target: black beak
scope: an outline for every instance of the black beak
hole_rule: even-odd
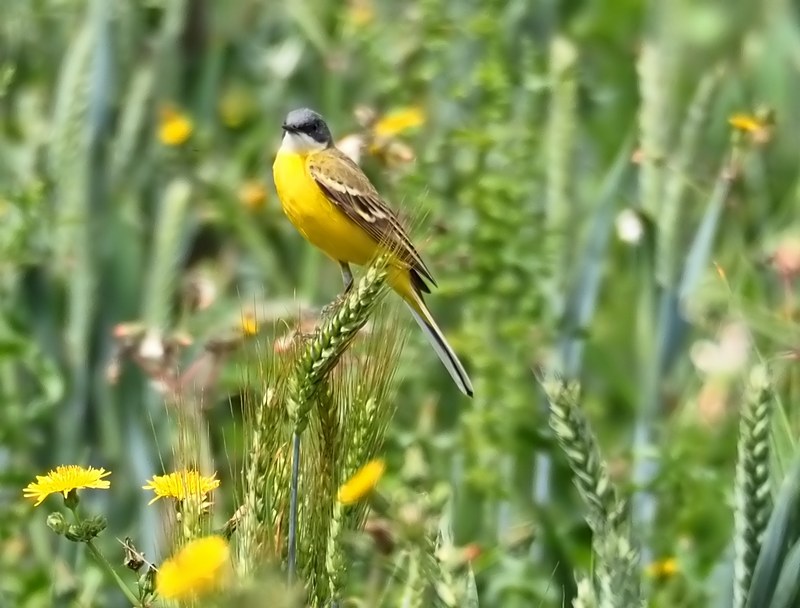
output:
[[[293,127],[289,125],[284,123],[282,126],[283,131],[292,133],[296,132],[296,129]]]

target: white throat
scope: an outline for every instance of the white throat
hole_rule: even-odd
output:
[[[306,153],[320,151],[326,149],[326,144],[318,142],[308,135],[303,133],[295,133],[287,131],[283,136],[282,143],[280,148],[281,152],[298,153]]]

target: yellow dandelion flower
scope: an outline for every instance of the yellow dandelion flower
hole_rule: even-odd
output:
[[[158,130],[158,136],[161,143],[167,146],[178,146],[184,144],[190,137],[193,131],[193,124],[190,118],[177,110],[172,106],[168,105],[162,108],[160,112],[160,122]]]
[[[36,500],[34,506],[40,505],[49,494],[62,493],[65,499],[70,491],[81,489],[109,489],[110,481],[102,479],[112,473],[101,468],[97,469],[93,467],[86,468],[76,465],[61,465],[50,471],[44,476],[36,476],[36,480],[23,489],[23,497]]]
[[[241,322],[241,330],[244,335],[249,336],[255,336],[258,332],[259,328],[257,320],[253,314],[247,314],[242,317]]]
[[[385,462],[381,459],[376,459],[369,462],[360,469],[344,484],[340,488],[338,492],[338,499],[342,504],[349,505],[357,502],[369,495],[374,489],[385,472]]]
[[[142,489],[155,491],[155,497],[147,504],[152,504],[160,498],[173,498],[177,500],[183,500],[189,497],[204,500],[208,493],[220,486],[220,481],[213,476],[203,476],[193,469],[188,471],[175,472],[165,475],[154,475]]]
[[[658,579],[664,579],[671,578],[679,572],[679,565],[677,560],[673,557],[663,559],[653,562],[647,565],[645,569],[645,573],[648,577]]]
[[[397,110],[389,113],[377,120],[373,127],[374,135],[378,137],[391,137],[399,134],[405,131],[419,126],[423,124],[425,120],[425,114],[421,107],[414,106]]]
[[[247,208],[252,211],[256,211],[262,208],[267,198],[267,191],[262,181],[256,180],[251,180],[242,184],[238,191],[238,197],[240,202]]]
[[[181,600],[195,598],[208,594],[223,587],[230,571],[230,549],[227,541],[220,536],[215,535],[197,539],[189,542],[176,554],[163,562],[157,573],[156,582],[157,593],[164,599],[173,600]]]
[[[751,114],[737,113],[730,117],[728,121],[730,126],[736,131],[747,135],[752,142],[757,145],[762,145],[770,142],[775,121],[774,111],[769,108],[764,107],[758,109],[755,113]]]
[[[762,121],[761,121],[754,116],[742,113],[737,113],[730,117],[728,120],[729,125],[735,129],[743,132],[754,133],[761,131],[765,126]]]

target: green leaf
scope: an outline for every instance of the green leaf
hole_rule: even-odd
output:
[[[466,576],[465,605],[464,603],[465,608],[479,608],[479,600],[474,572],[471,566],[469,566]]]
[[[792,608],[797,606],[800,599],[800,540],[793,545],[786,558],[777,583],[771,604],[771,608]]]
[[[765,534],[761,549],[754,571],[746,606],[750,608],[758,608],[770,605],[789,548],[795,544],[800,536],[800,459],[797,459],[793,470],[784,480]]]

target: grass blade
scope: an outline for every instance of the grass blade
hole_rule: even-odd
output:
[[[568,298],[562,323],[563,331],[560,341],[560,363],[562,371],[567,378],[575,378],[579,374],[585,337],[582,332],[591,322],[600,288],[607,248],[613,228],[614,215],[618,202],[618,193],[630,169],[630,156],[634,138],[628,137],[621,147],[619,152],[603,182],[598,199],[593,205],[597,211],[591,223],[592,226],[572,291]]]
[[[678,255],[682,248],[680,235],[682,202],[688,181],[688,177],[698,152],[698,145],[701,140],[700,136],[706,123],[710,103],[723,73],[723,69],[716,69],[704,75],[700,81],[687,111],[680,135],[677,153],[671,163],[669,179],[665,183],[663,203],[658,216],[659,237],[656,274],[662,285],[671,286],[674,281]]]
[[[770,605],[788,549],[800,538],[800,458],[795,463],[791,472],[785,477],[772,514],[764,534],[764,538],[754,570],[746,605],[747,608],[758,608]]]
[[[777,583],[775,589],[770,608],[793,608],[797,606],[800,601],[800,541],[797,541],[792,547],[787,555]]]
[[[292,463],[290,497],[290,512],[288,536],[288,556],[287,560],[288,580],[289,586],[293,585],[296,573],[297,539],[298,488],[299,482],[300,442],[300,434],[296,430],[292,439]]]

